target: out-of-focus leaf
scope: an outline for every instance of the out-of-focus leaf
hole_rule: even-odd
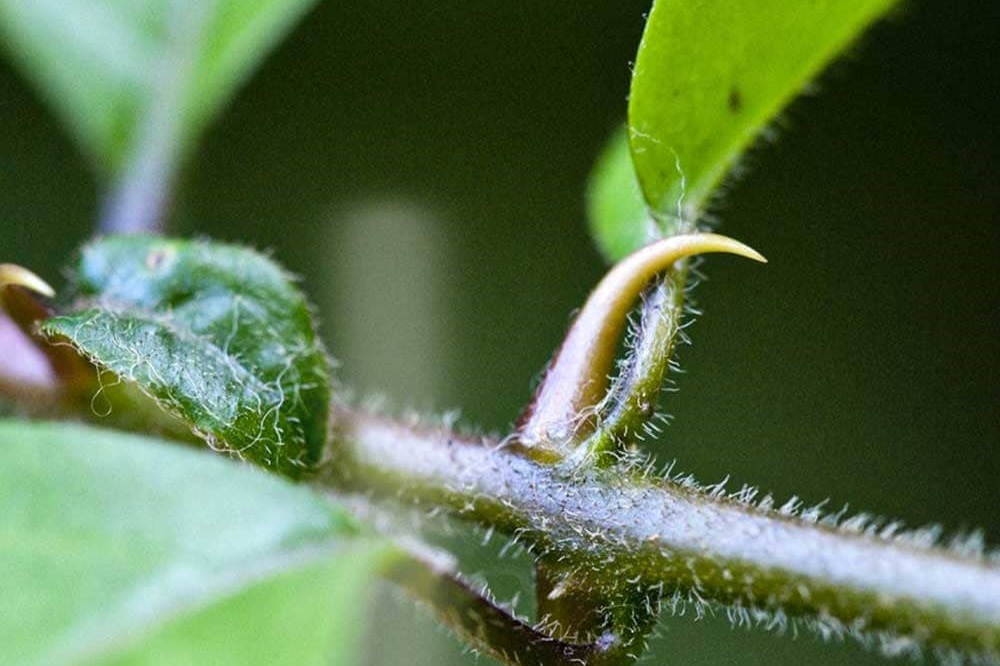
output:
[[[587,210],[591,233],[600,251],[610,263],[619,260],[636,248],[645,245],[656,231],[654,222],[649,214],[636,178],[625,129],[621,128],[612,135],[596,164],[588,185]]]
[[[0,424],[0,571],[4,574],[0,607],[0,662],[8,665],[97,663],[169,665],[203,663],[276,664],[350,664],[363,623],[362,593],[374,570],[395,556],[391,547],[363,533],[347,514],[310,490],[261,471],[197,451],[148,439],[85,426],[4,420]]]
[[[168,110],[167,120],[176,126],[171,138],[178,153],[184,152],[259,62],[316,0],[0,0],[0,30],[10,51],[48,99],[86,152],[110,175],[123,168],[155,105]]]
[[[591,234],[603,256],[612,264],[617,261],[654,240],[683,231],[675,218],[656,219],[651,215],[638,183],[628,140],[626,128],[622,127],[611,136],[591,175],[587,195],[587,212]]]
[[[41,331],[51,337],[66,338],[96,365],[137,386],[170,413],[187,423],[193,432],[215,448],[238,455],[293,477],[318,461],[326,435],[330,394],[327,358],[316,335],[307,302],[286,273],[272,261],[248,249],[222,244],[141,236],[124,236],[100,239],[83,248],[75,274],[75,292],[67,313],[45,321]]]
[[[896,0],[655,0],[640,46],[632,80],[629,109],[629,137],[638,178],[647,201],[658,217],[675,216],[679,207],[685,219],[697,218],[715,187],[766,124],[833,58],[849,46],[860,32],[894,5]]]

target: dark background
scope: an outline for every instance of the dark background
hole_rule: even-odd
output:
[[[586,233],[582,210],[585,178],[607,134],[623,119],[629,71],[649,1],[619,0],[601,2],[412,0],[406,3],[322,2],[250,82],[212,130],[186,172],[172,231],[239,241],[268,249],[300,275],[321,310],[325,337],[342,364],[340,376],[362,394],[383,394],[390,406],[438,412],[461,407],[461,422],[500,432],[508,427],[576,308],[605,269]],[[668,395],[667,410],[676,418],[654,450],[704,481],[756,484],[773,493],[901,518],[913,526],[937,521],[956,529],[984,527],[989,544],[1000,541],[997,304],[996,157],[995,24],[988,21],[990,2],[909,2],[821,78],[818,94],[797,101],[780,122],[780,140],[754,150],[745,176],[729,186],[716,211],[723,232],[753,245],[771,259],[766,268],[722,256],[710,259],[696,299],[706,314],[689,330],[696,344],[681,350],[680,393]],[[99,195],[87,165],[29,86],[5,63],[0,65],[0,223],[3,260],[21,263],[51,278],[93,227]],[[717,664],[880,663],[857,647],[731,629],[724,617],[695,622],[689,617],[664,619],[652,663]],[[473,662],[455,643],[406,606],[381,600],[369,653],[371,664]],[[503,597],[523,584],[524,561],[507,557],[492,577]]]

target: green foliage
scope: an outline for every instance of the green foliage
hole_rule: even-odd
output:
[[[0,0],[0,28],[10,49],[49,100],[86,152],[109,174],[120,172],[138,142],[144,140],[144,127],[154,116],[154,108],[167,108],[176,126],[171,138],[177,152],[183,154],[269,50],[315,0],[161,0],[155,3],[144,0]]]
[[[347,664],[355,650],[360,602],[371,573],[394,556],[384,543],[361,535],[349,516],[312,492],[251,468],[201,452],[154,440],[84,426],[0,420],[0,474],[3,593],[0,597],[0,659],[4,664],[69,663],[159,664],[200,663],[282,664]]]
[[[510,663],[630,664],[664,599],[725,607],[738,622],[802,620],[829,634],[851,633],[891,651],[936,648],[948,657],[997,661],[1000,574],[975,547],[937,548],[933,529],[901,535],[858,517],[846,520],[752,499],[755,493],[654,478],[623,451],[654,428],[655,401],[678,332],[686,271],[679,253],[622,262],[583,310],[544,381],[530,417],[510,439],[465,441],[451,433],[398,426],[345,408],[338,415],[337,443],[329,448],[330,370],[305,299],[278,265],[247,249],[214,243],[132,236],[99,239],[84,248],[60,308],[39,330],[53,343],[67,342],[96,366],[105,385],[119,383],[150,399],[122,404],[137,428],[154,432],[168,415],[211,446],[320,487],[412,502],[516,535],[538,559],[540,628],[527,627],[444,571],[417,561],[423,577],[389,576],[428,603],[472,644]],[[0,420],[0,533],[7,537],[0,554],[0,659],[3,663],[238,664],[349,664],[359,635],[358,607],[371,576],[400,555],[314,492],[201,452],[82,426]],[[604,256],[614,262],[659,238],[693,228],[716,188],[758,134],[828,61],[893,4],[893,0],[656,1],[635,64],[628,126],[615,134],[593,174],[588,205],[593,234]],[[180,159],[265,53],[313,0],[35,0],[0,0],[0,35],[112,184],[107,229],[153,229],[162,220]],[[647,293],[639,325],[609,399],[606,383],[632,301],[665,269],[676,278]],[[7,265],[10,287],[32,286],[31,276]],[[30,334],[40,315],[20,323]]]
[[[589,183],[587,195],[587,209],[590,231],[601,253],[610,264],[623,258],[635,250],[664,235],[649,212],[637,181],[627,138],[626,128],[622,127],[612,135],[596,164]]]
[[[632,80],[629,110],[629,138],[642,191],[655,212],[662,215],[699,211],[716,186],[763,127],[834,57],[846,49],[861,31],[893,5],[895,0],[813,0],[809,2],[788,2],[784,0],[714,0],[693,3],[680,0],[657,0],[647,21]]]
[[[330,395],[328,361],[315,333],[307,302],[278,265],[248,249],[209,242],[171,240],[148,236],[124,236],[99,239],[83,248],[75,274],[74,297],[66,313],[46,321],[41,330],[49,336],[65,337],[99,367],[137,386],[172,414],[180,418],[214,448],[226,450],[294,477],[318,461],[326,435]]]
[[[663,235],[674,233],[677,225],[690,226],[697,221],[718,185],[760,133],[827,63],[847,48],[860,32],[894,5],[896,0],[822,0],[790,3],[784,0],[687,2],[680,0],[656,0],[649,17],[637,57],[631,87],[627,138],[641,191]],[[600,249],[610,260],[617,260],[659,236],[637,200],[626,162],[625,133],[615,135],[600,161],[591,184],[589,208],[592,232]]]

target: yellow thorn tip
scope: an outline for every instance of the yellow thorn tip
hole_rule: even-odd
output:
[[[55,296],[55,290],[45,281],[40,277],[31,271],[23,267],[13,264],[5,264],[0,264],[0,291],[9,286],[20,286],[39,294],[50,298]]]
[[[717,234],[705,233],[699,233],[681,237],[674,237],[689,239],[692,243],[692,249],[685,254],[697,254],[715,252],[726,253],[741,256],[762,263],[767,263],[767,259],[756,250],[745,244],[729,237]],[[669,242],[669,238],[664,240]]]

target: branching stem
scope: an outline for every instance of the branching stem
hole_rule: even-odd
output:
[[[630,255],[612,268],[591,293],[555,355],[531,402],[519,421],[518,444],[533,450],[535,458],[558,459],[577,450],[581,435],[580,427],[607,394],[607,378],[611,373],[616,349],[626,323],[628,314],[638,296],[654,277],[670,269],[675,263],[693,255],[714,252],[730,253],[760,261],[766,261],[758,252],[737,241],[715,234],[695,233],[668,237],[646,246]]]
[[[645,294],[633,350],[605,400],[612,408],[600,425],[579,448],[577,456],[584,456],[596,463],[602,463],[604,458],[627,445],[643,439],[649,428],[654,427],[653,418],[658,405],[663,383],[680,331],[681,312],[683,308],[685,293],[684,284],[689,267],[683,266],[674,274],[668,274],[651,286]]]
[[[609,634],[601,636],[589,643],[576,643],[551,636],[514,617],[508,612],[492,603],[449,572],[437,569],[430,563],[412,557],[399,561],[385,576],[432,610],[444,625],[449,627],[475,648],[496,658],[504,663],[519,664],[543,664],[547,666],[626,666],[634,662],[635,656],[623,651],[615,636]]]
[[[543,464],[516,450],[488,441],[473,441],[444,432],[412,430],[378,418],[349,411],[338,412],[328,461],[314,483],[370,492],[431,508],[442,508],[468,520],[502,529],[543,557],[574,570],[574,579],[609,591],[628,586],[651,599],[676,593],[694,600],[815,621],[859,635],[884,639],[883,644],[896,651],[925,647],[995,660],[1000,656],[1000,566],[935,547],[920,547],[892,538],[850,531],[688,488],[653,476],[632,465],[599,469]]]

